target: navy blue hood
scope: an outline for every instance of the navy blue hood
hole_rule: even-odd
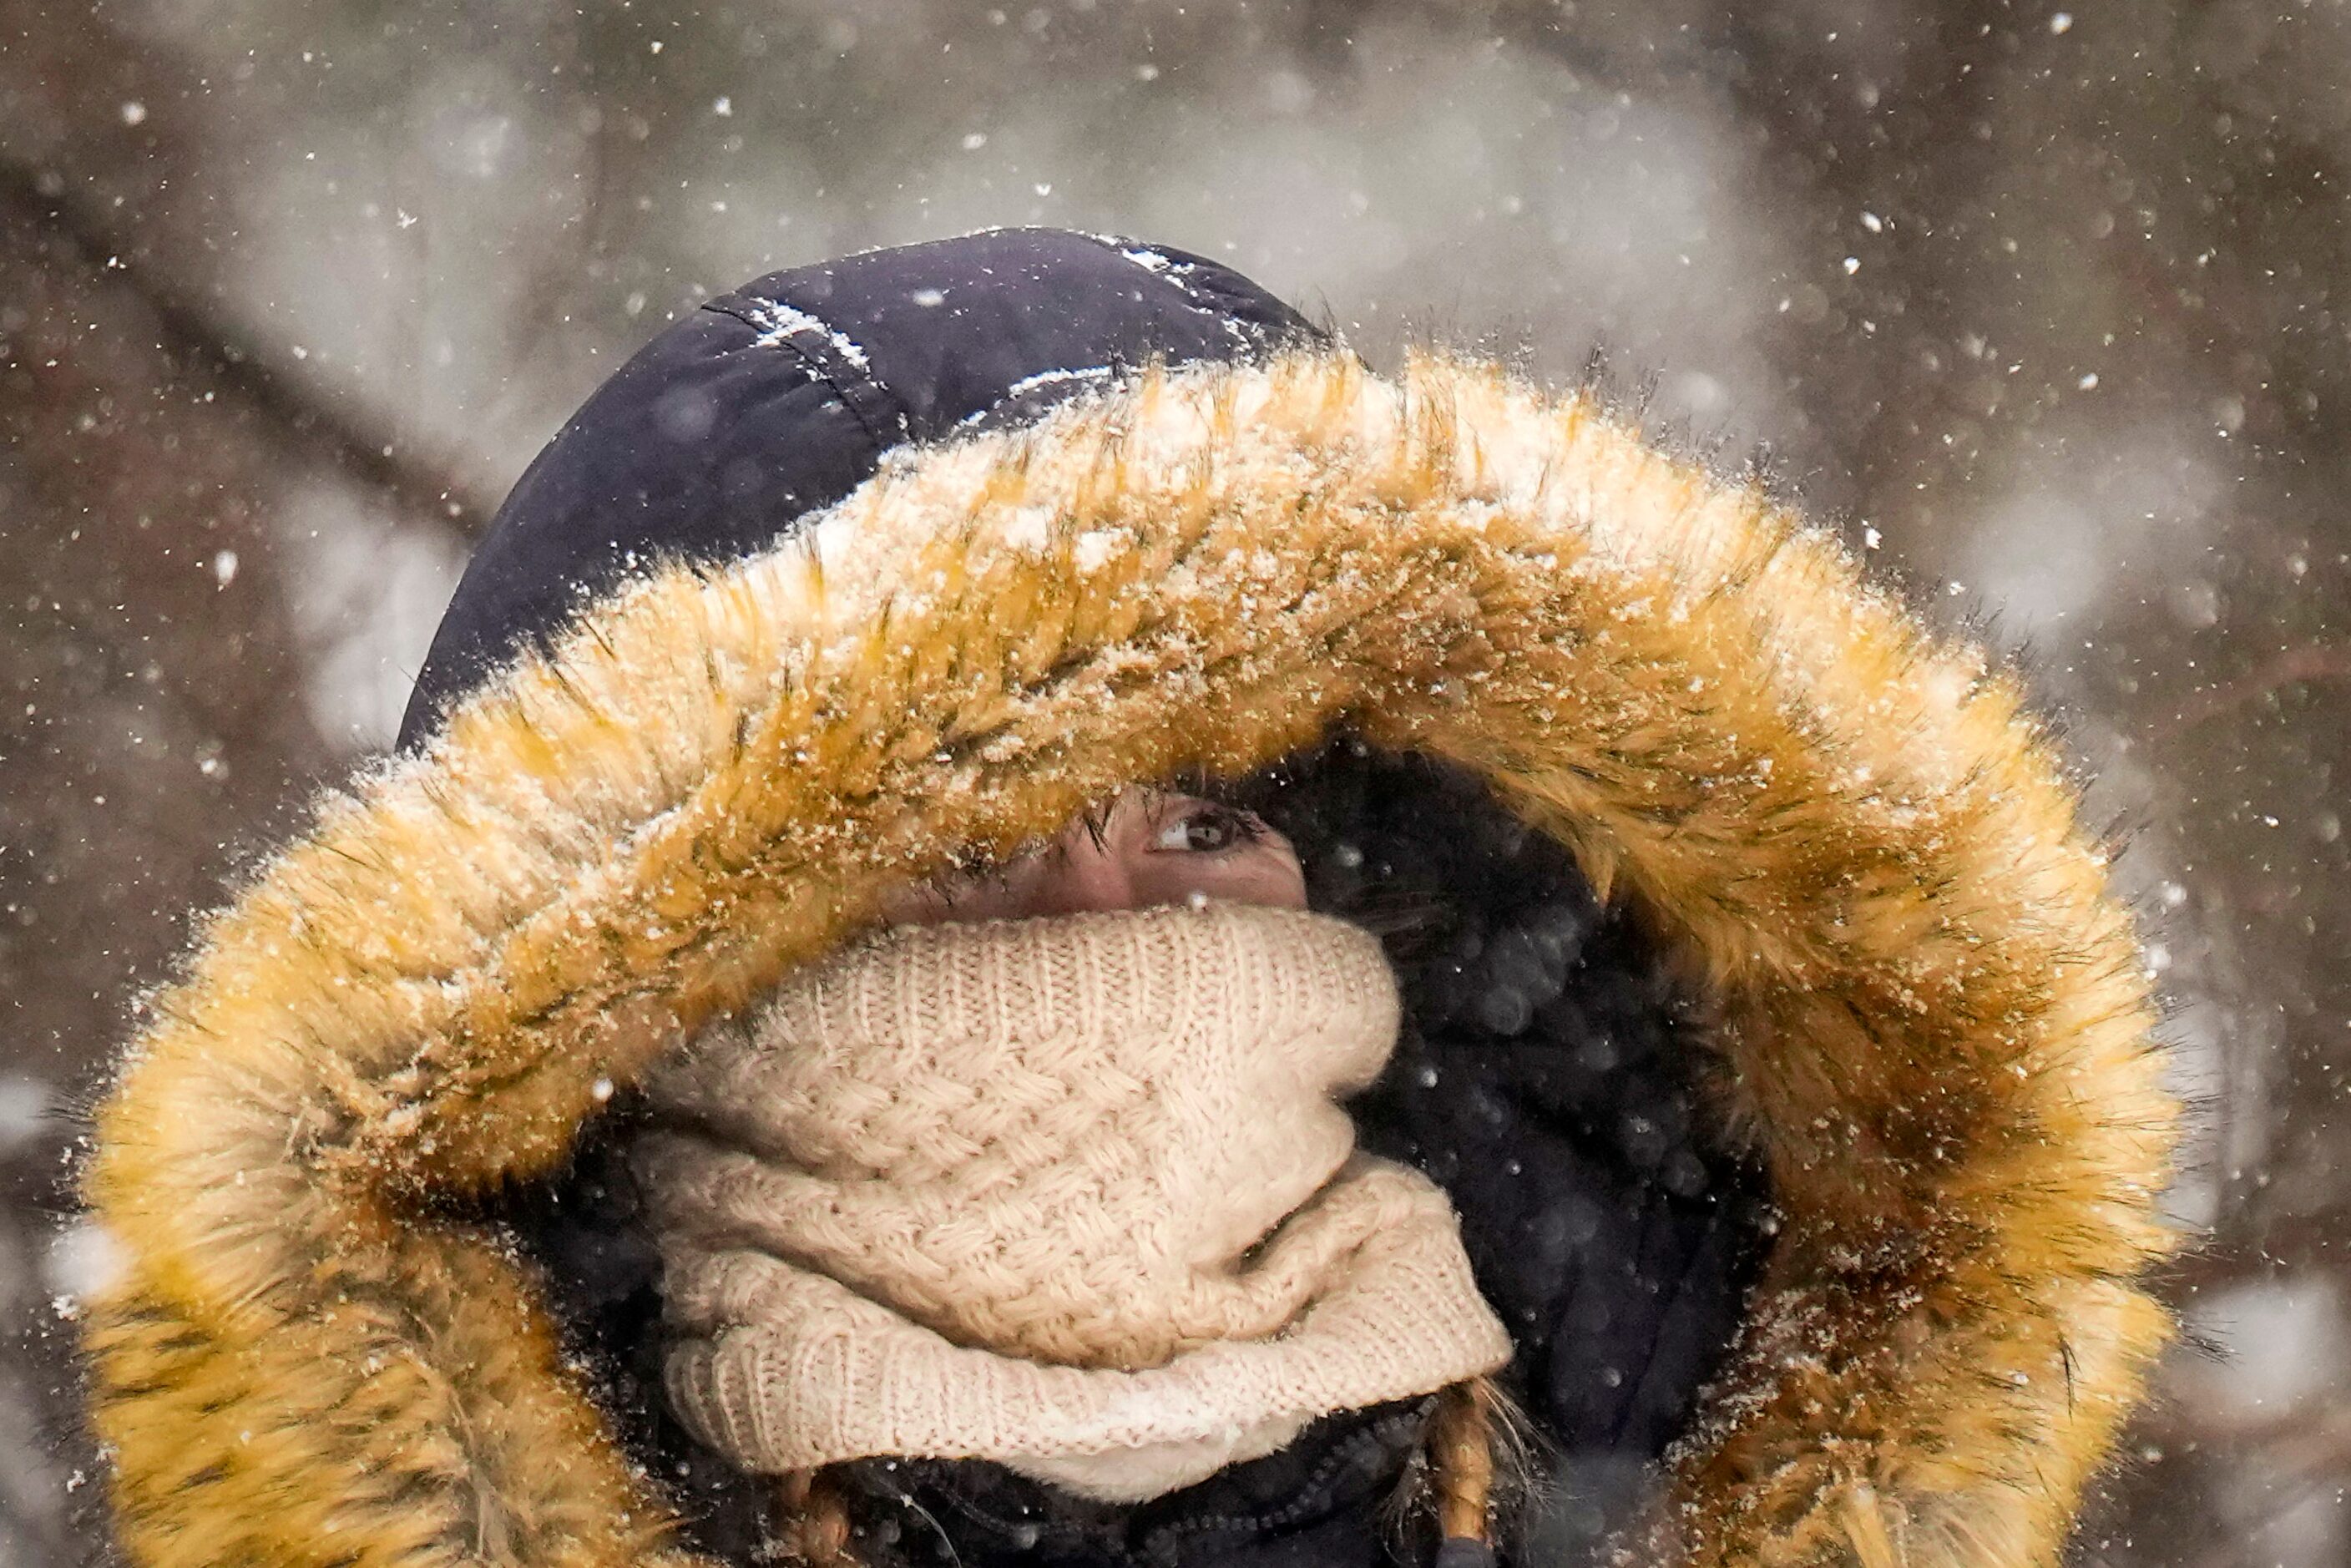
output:
[[[542,643],[633,570],[666,560],[722,561],[758,552],[870,478],[889,448],[937,440],[965,426],[1029,419],[1084,387],[1145,361],[1244,361],[1323,336],[1290,308],[1232,270],[1188,252],[1109,236],[1018,228],[892,248],[770,274],[703,305],[654,337],[595,392],[528,467],[473,556],[421,670],[401,728],[400,747],[413,750],[450,707],[521,649]]]

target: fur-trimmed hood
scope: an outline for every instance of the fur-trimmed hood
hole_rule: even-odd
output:
[[[1634,910],[1701,983],[1712,1023],[1708,1095],[1767,1173],[1776,1230],[1737,1346],[1672,1454],[1673,1503],[1643,1560],[1933,1567],[2050,1563],[2168,1327],[2137,1281],[2172,1244],[2156,1209],[2175,1134],[2132,928],[2013,676],[1929,635],[1826,538],[1744,489],[1651,449],[1590,400],[1444,359],[1375,376],[1343,352],[1301,345],[1260,360],[1110,377],[1033,424],[899,448],[801,537],[736,559],[653,569],[452,708],[429,742],[341,794],[209,925],[182,981],[161,998],[102,1113],[89,1196],[125,1261],[87,1315],[97,1428],[111,1450],[120,1539],[145,1566],[686,1563],[663,1491],[628,1462],[518,1261],[456,1206],[559,1167],[584,1126],[666,1051],[872,922],[891,888],[1034,841],[1133,783],[1249,776],[1337,732],[1462,769]]]

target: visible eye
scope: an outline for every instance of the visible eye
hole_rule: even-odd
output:
[[[1264,831],[1262,823],[1251,814],[1228,807],[1201,801],[1178,805],[1156,828],[1154,850],[1199,853],[1222,852],[1258,838]]]

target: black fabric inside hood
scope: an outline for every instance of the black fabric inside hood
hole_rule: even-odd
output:
[[[1352,1106],[1366,1147],[1427,1170],[1453,1197],[1481,1289],[1509,1325],[1519,1354],[1501,1377],[1560,1451],[1656,1458],[1681,1432],[1701,1385],[1735,1340],[1766,1227],[1763,1173],[1733,1153],[1701,1091],[1708,1058],[1696,998],[1676,979],[1628,907],[1602,904],[1565,849],[1526,826],[1465,773],[1416,757],[1389,758],[1343,741],[1270,774],[1247,795],[1298,847],[1312,907],[1359,922],[1383,937],[1405,994],[1405,1024],[1396,1054],[1374,1089]]]

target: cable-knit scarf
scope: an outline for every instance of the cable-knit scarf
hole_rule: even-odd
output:
[[[1360,1154],[1339,1098],[1369,1083],[1391,1053],[1399,1019],[1394,981],[1376,940],[1343,922],[1293,911],[1218,904],[898,930],[809,967],[743,1015],[708,1030],[653,1083],[658,1123],[637,1155],[662,1240],[672,1343],[665,1379],[676,1414],[696,1435],[752,1472],[783,1472],[868,1455],[989,1458],[1105,1500],[1153,1497],[1280,1447],[1315,1416],[1428,1392],[1499,1366],[1511,1345],[1476,1289],[1447,1197],[1418,1172]]]

